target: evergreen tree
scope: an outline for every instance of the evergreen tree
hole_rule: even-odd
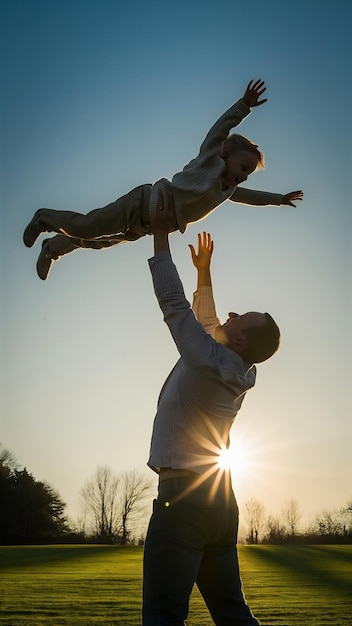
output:
[[[28,544],[58,541],[68,529],[64,511],[65,505],[56,491],[46,483],[38,481],[25,469],[19,471],[12,455],[3,450],[0,453],[0,506],[1,510],[0,523],[0,544]]]

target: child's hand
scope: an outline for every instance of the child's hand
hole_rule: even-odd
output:
[[[209,233],[203,232],[203,234],[198,233],[198,253],[196,253],[193,245],[189,243],[189,246],[193,263],[197,270],[206,269],[210,268],[211,259],[214,247],[214,244]]]
[[[266,89],[264,81],[262,81],[259,78],[252,86],[253,80],[251,80],[247,87],[246,91],[243,97],[244,102],[250,108],[261,105],[267,101],[267,98],[259,101],[259,97],[264,93]]]
[[[288,205],[293,207],[297,207],[296,206],[293,202],[293,200],[303,200],[303,198],[304,194],[302,190],[298,190],[300,191],[295,191],[288,193],[284,195],[281,204],[284,205]]]

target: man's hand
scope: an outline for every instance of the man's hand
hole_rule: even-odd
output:
[[[150,223],[151,231],[154,235],[154,253],[162,251],[170,251],[169,242],[169,233],[177,230],[177,223],[173,195],[159,190],[156,214],[150,214]]]
[[[297,190],[299,191],[294,191],[283,195],[282,203],[280,204],[284,205],[288,205],[296,208],[296,204],[293,203],[294,199],[295,201],[299,200],[299,201],[303,200],[303,198],[304,194],[302,190]]]
[[[211,286],[211,280],[210,269],[211,259],[214,247],[214,244],[209,233],[203,232],[202,234],[198,233],[198,250],[197,254],[194,247],[191,243],[189,246],[193,263],[197,270],[198,274],[198,280],[197,287],[207,286]]]
[[[250,108],[261,105],[267,101],[267,99],[258,100],[259,98],[266,90],[265,83],[259,78],[252,86],[253,80],[251,80],[247,87],[246,91],[243,97],[244,102]]]
[[[170,193],[164,192],[160,190],[158,194],[157,210],[155,214],[150,216],[150,225],[151,231],[154,235],[158,231],[169,233],[178,229],[173,195]]]
[[[197,254],[194,247],[191,243],[189,246],[191,253],[192,260],[194,265],[198,270],[210,267],[212,252],[213,254],[214,244],[209,233],[203,232],[202,234],[198,233],[198,252]]]

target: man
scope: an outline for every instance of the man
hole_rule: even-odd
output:
[[[217,319],[212,291],[210,268],[213,244],[209,234],[198,235],[198,252],[190,245],[192,259],[198,274],[198,282],[192,310],[185,297],[182,285],[170,254],[169,235],[174,219],[173,200],[171,196],[164,199],[159,196],[159,208],[151,224],[154,240],[154,257],[149,260],[156,296],[181,357],[162,388],[154,423],[148,465],[159,474],[159,488],[147,534],[144,553],[143,626],[182,626],[188,614],[189,599],[194,583],[198,586],[216,626],[253,626],[259,624],[245,602],[241,587],[237,554],[238,510],[228,471],[221,470],[218,462],[221,451],[229,446],[229,432],[247,390],[255,385],[256,369],[253,363],[266,360],[278,349],[280,337],[279,329],[268,314],[252,312],[241,315],[230,313],[227,321],[221,325]]]

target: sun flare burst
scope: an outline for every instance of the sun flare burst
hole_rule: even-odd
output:
[[[224,448],[219,454],[218,464],[220,468],[224,470],[229,469],[234,476],[245,476],[251,470],[251,453],[245,441],[239,438],[235,438],[228,449]]]

